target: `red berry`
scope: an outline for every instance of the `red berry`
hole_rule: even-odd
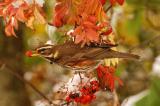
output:
[[[85,98],[87,102],[90,102],[92,98],[91,97],[90,95],[87,95],[83,98]]]
[[[91,81],[90,84],[93,85],[97,83],[97,81]]]
[[[98,91],[99,89],[99,87],[97,86],[92,86],[92,90],[94,91]]]
[[[87,104],[88,101],[84,98],[86,97],[82,97],[80,100],[80,103],[85,104]]]
[[[80,102],[80,98],[75,98],[74,101],[78,103]]]
[[[71,99],[68,95],[65,100],[68,102],[72,101],[71,100]]]
[[[32,50],[31,52],[30,50],[26,52],[25,55],[29,57],[32,57]]]

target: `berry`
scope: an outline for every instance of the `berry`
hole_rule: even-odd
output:
[[[95,85],[99,82],[95,81],[91,81],[90,83],[91,85]]]
[[[80,98],[75,98],[74,101],[78,103],[80,102]]]
[[[87,95],[85,96],[84,97],[87,102],[90,102],[92,98],[91,97],[90,95]]]
[[[97,86],[93,86],[92,88],[92,92],[93,91],[95,92],[99,90],[99,87]]]
[[[30,50],[26,52],[25,55],[29,57],[32,57],[32,50],[31,52]]]
[[[87,104],[88,101],[85,99],[85,96],[82,96],[80,100],[80,103],[85,104]]]
[[[68,95],[65,100],[68,102],[72,101],[71,100],[71,99]]]

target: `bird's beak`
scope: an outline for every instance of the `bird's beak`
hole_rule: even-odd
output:
[[[39,56],[39,54],[32,54],[32,58],[34,56]]]
[[[30,50],[26,52],[25,55],[29,57],[37,56],[41,56],[40,55],[37,50],[32,51]]]
[[[40,54],[35,50],[36,51],[32,51],[32,56],[31,54],[32,58],[34,56],[40,56]]]

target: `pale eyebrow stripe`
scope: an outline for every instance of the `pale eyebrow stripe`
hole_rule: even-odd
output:
[[[46,49],[50,47],[51,48],[53,47],[51,46],[46,46],[39,48],[36,50]]]

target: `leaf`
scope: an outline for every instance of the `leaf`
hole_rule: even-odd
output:
[[[33,27],[33,23],[35,19],[33,16],[31,17],[25,22],[26,26],[32,29],[35,29]]]
[[[85,21],[83,21],[81,25],[76,27],[73,33],[72,32],[72,36],[76,37],[75,38],[75,42],[76,44],[81,43],[85,44],[86,43],[90,44],[88,43],[91,42],[98,42],[99,40],[99,34],[97,28],[98,30],[98,28],[93,20],[92,22],[88,20]]]
[[[106,0],[100,0],[100,1],[103,6],[106,2]]]
[[[9,25],[6,25],[5,30],[6,35],[8,36],[12,36],[12,35],[16,36],[15,31],[14,33],[14,28],[11,24],[7,24]]]
[[[121,5],[123,5],[124,1],[125,0],[115,0]]]
[[[24,12],[23,8],[19,9],[18,8],[16,15],[16,17],[19,21],[24,22],[27,20],[24,14]]]
[[[114,90],[115,86],[115,81],[118,81],[118,83],[121,87],[123,84],[123,83],[119,78],[114,75],[115,73],[115,67],[109,66],[107,66],[99,65],[97,69],[96,69],[99,82],[102,89],[109,88],[112,92]]]
[[[70,25],[80,24],[81,22],[82,17],[85,18],[83,15],[86,14],[86,15],[95,14],[96,18],[97,16],[98,21],[102,21],[106,20],[105,17],[106,19],[105,11],[104,13],[103,8],[100,2],[98,1],[100,0],[57,0],[57,3],[55,7],[55,16],[54,14],[53,24],[58,27],[63,25],[64,24],[72,24]]]
[[[18,29],[18,21],[23,22],[29,27],[32,29],[33,29],[33,21],[37,20],[40,23],[45,24],[46,22],[42,14],[43,13],[40,6],[35,4],[35,2],[30,3],[32,2],[28,1],[18,0],[5,0],[1,2],[0,3],[0,16],[6,21],[4,21],[6,25],[5,31],[8,36],[14,35],[15,37],[14,29]],[[41,1],[37,0],[36,2],[39,3],[43,4],[43,1]]]
[[[46,22],[46,21],[42,15],[39,11],[37,7],[36,6],[34,12],[35,20],[42,24],[45,24]]]
[[[110,0],[111,5],[115,5],[117,2],[119,5],[123,5],[124,1],[125,0]]]

